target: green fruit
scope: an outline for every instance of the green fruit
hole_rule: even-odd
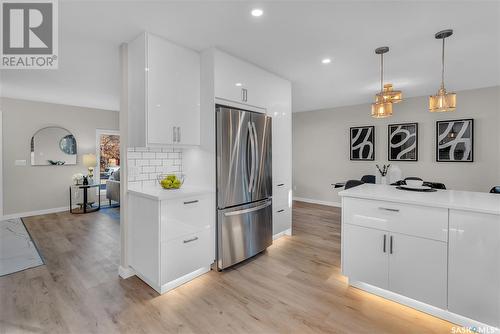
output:
[[[172,182],[176,180],[176,178],[177,180],[176,175],[167,175],[166,179],[172,181]]]
[[[167,179],[163,179],[161,182],[161,186],[164,188],[168,189],[172,187],[172,181],[171,181]]]

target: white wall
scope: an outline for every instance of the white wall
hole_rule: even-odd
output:
[[[431,113],[427,111],[428,97],[410,98],[394,106],[392,117],[385,119],[373,119],[370,115],[370,105],[366,104],[293,114],[293,169],[294,197],[304,198],[333,203],[339,203],[338,190],[334,190],[331,183],[360,178],[366,174],[375,174],[375,164],[387,164],[387,125],[394,123],[419,122],[418,162],[390,162],[402,169],[403,177],[418,176],[428,181],[442,182],[450,189],[478,191],[488,191],[494,185],[500,185],[500,87],[495,87],[457,92],[457,110],[453,113]],[[435,121],[440,120],[474,118],[474,163],[436,163],[435,158]],[[374,125],[376,134],[375,153],[375,161],[371,162],[349,161],[349,128],[355,126]]]
[[[69,187],[72,182],[72,175],[79,172],[86,173],[86,168],[82,163],[82,154],[96,152],[96,129],[107,129],[114,130],[118,129],[119,113],[114,111],[87,108],[31,101],[1,98],[1,108],[3,112],[3,171],[4,211],[5,215],[67,207],[69,206]],[[76,137],[78,154],[77,159],[77,165],[59,166],[30,166],[30,139],[36,131],[47,126],[60,126],[70,131]],[[26,160],[27,166],[14,166],[15,160]]]

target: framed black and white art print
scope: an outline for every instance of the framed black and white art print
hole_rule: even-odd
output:
[[[458,120],[436,121],[436,162],[473,162],[473,119],[463,119],[462,120]]]
[[[392,124],[388,125],[388,161],[418,161],[418,123],[406,123],[404,124]]]
[[[350,127],[350,160],[369,161],[373,161],[375,158],[375,130],[374,126],[366,126],[362,127]]]

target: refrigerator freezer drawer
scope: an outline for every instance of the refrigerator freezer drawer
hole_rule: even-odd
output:
[[[217,227],[218,241],[218,247],[217,264],[219,269],[222,270],[253,256],[264,250],[272,244],[272,199],[267,200],[222,210],[218,210],[218,223]]]

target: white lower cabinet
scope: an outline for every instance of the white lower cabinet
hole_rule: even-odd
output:
[[[428,211],[426,207],[381,201],[345,198],[343,202],[343,272],[349,279],[366,283],[441,308],[447,308],[447,234],[448,214],[446,209],[432,208]]]
[[[434,315],[463,326],[481,328],[484,333],[496,333],[500,331],[489,326],[500,327],[500,241],[500,215],[435,207],[428,207],[404,203],[398,203],[381,200],[342,197],[342,271],[352,285]]]
[[[500,327],[500,242],[500,215],[483,214],[456,210],[450,210],[449,267],[449,310],[456,313],[475,320],[498,327]]]
[[[388,242],[389,247],[389,285],[389,290],[407,297],[409,297],[440,308],[446,308],[447,302],[447,243],[407,235],[390,233]]]
[[[162,243],[161,247],[162,259],[161,284],[165,285],[188,274],[213,262],[212,252],[208,251],[213,245],[214,232],[212,228],[206,228],[204,230],[190,234]]]
[[[160,199],[147,198],[129,192],[129,216],[130,236],[129,241],[130,265],[139,277],[160,293],[164,293],[208,271],[215,258],[215,216],[213,212],[215,205],[214,193],[206,193],[178,198]]]
[[[343,271],[351,280],[360,281],[382,288],[387,289],[388,287],[389,264],[387,252],[387,232],[375,229],[345,224],[343,233],[345,240],[344,239]]]
[[[446,308],[446,278],[447,254],[446,243],[422,238],[393,233],[386,231],[353,225],[344,224],[344,274],[352,280],[366,283],[442,308]]]

